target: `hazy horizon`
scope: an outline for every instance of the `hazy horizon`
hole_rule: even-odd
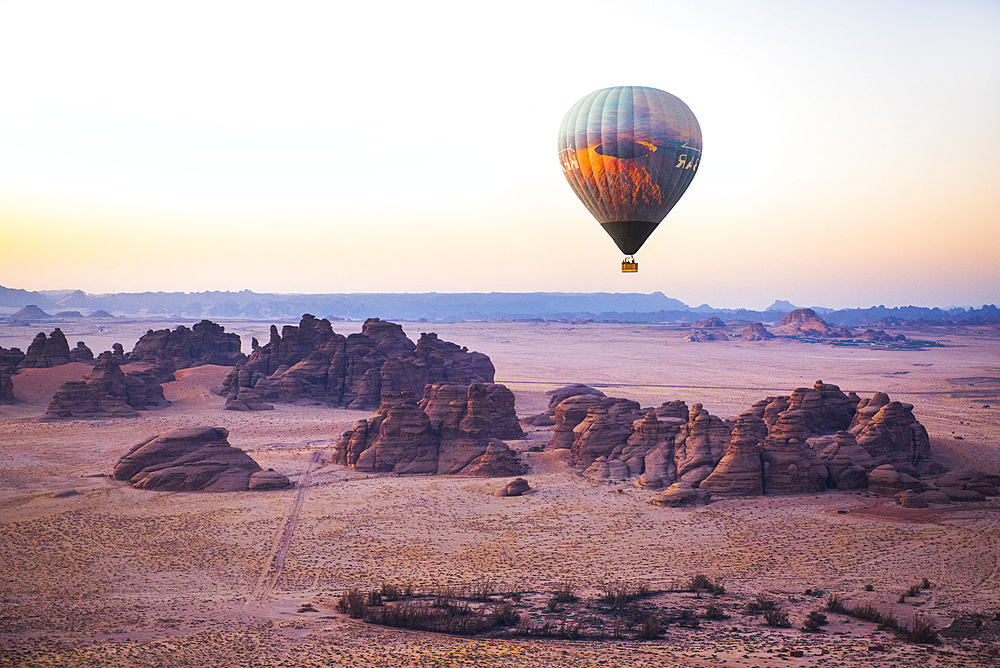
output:
[[[955,3],[843,0],[818,5],[787,0],[679,2],[517,2],[499,7],[444,2],[341,6],[310,2],[280,7],[251,3],[15,2],[0,2],[0,86],[5,94],[0,126],[0,285],[26,289],[81,289],[90,293],[224,290],[286,293],[661,292],[686,304],[763,309],[776,299],[835,308],[996,304],[1000,286],[1000,3],[982,0]],[[704,156],[689,190],[637,255],[639,274],[621,275],[619,251],[564,181],[555,150],[562,115],[584,94],[611,85],[649,85],[679,96],[697,116],[704,136]],[[628,40],[604,38],[609,29],[630,35]]]

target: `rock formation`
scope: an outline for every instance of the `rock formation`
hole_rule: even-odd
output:
[[[691,342],[701,342],[724,341],[728,341],[728,335],[723,331],[714,331],[702,329],[695,330],[684,336],[684,340]]]
[[[597,405],[588,409],[587,415],[572,431],[574,438],[571,448],[571,463],[584,469],[601,456],[607,457],[619,454],[623,449],[632,433],[632,425],[640,411],[640,404],[624,399],[615,399],[608,406]]]
[[[48,338],[43,332],[38,333],[30,345],[24,358],[18,365],[19,369],[34,368],[49,368],[70,363],[70,349],[65,336],[60,329],[56,328]]]
[[[8,372],[4,369],[0,369],[0,403],[11,403],[15,401],[15,398],[13,390],[13,382]]]
[[[10,315],[10,321],[18,320],[21,321],[27,321],[48,320],[52,317],[36,305],[28,305]]]
[[[820,317],[811,309],[796,309],[784,316],[775,331],[779,335],[797,337],[851,337],[854,335],[849,328],[837,327],[829,324]]]
[[[725,454],[709,476],[700,483],[699,487],[719,496],[758,496],[763,494],[763,482],[761,456],[761,444],[767,434],[767,428],[762,418],[749,411],[740,415],[733,430],[730,441]]]
[[[57,391],[41,421],[50,421],[68,419],[94,419],[138,416],[137,410],[149,409],[167,405],[162,388],[151,372],[133,372],[126,375],[112,352],[104,352],[98,358],[93,370],[80,381],[68,381]]]
[[[583,394],[571,396],[560,402],[554,409],[554,417],[555,423],[550,441],[546,449],[572,448],[574,440],[574,429],[586,418],[590,408],[597,406],[608,407],[615,401],[611,398],[601,395],[590,394]]]
[[[75,362],[92,363],[95,361],[93,352],[86,345],[83,341],[78,341],[75,348],[70,350],[69,353],[70,361]]]
[[[510,390],[501,385],[487,384],[460,385],[449,383],[440,383],[427,386],[423,400],[418,404],[410,390],[384,396],[376,414],[368,420],[359,421],[341,437],[334,450],[334,462],[363,471],[376,472],[458,474],[491,477],[516,475],[522,472],[522,467],[515,454],[499,438],[523,438],[514,410],[514,398]]]
[[[827,487],[842,490],[852,490],[866,488],[868,481],[868,471],[875,469],[875,462],[866,450],[858,445],[854,435],[847,431],[838,431],[832,439],[819,440],[813,445],[814,449],[819,450],[821,458],[826,464],[828,471]],[[829,445],[824,446],[829,441]]]
[[[244,452],[228,443],[228,430],[218,427],[196,427],[178,430],[148,439],[136,445],[115,464],[112,478],[125,481],[139,489],[166,491],[193,491],[226,492],[285,488],[290,484],[286,477],[273,471],[262,471],[260,466]]]
[[[174,371],[209,364],[224,366],[234,366],[247,358],[241,351],[240,337],[236,334],[226,333],[224,327],[208,320],[202,320],[190,329],[182,325],[172,331],[168,329],[147,331],[136,344],[127,359],[130,364],[149,364],[161,380],[169,379]]]
[[[764,492],[768,494],[782,495],[819,492],[825,490],[828,471],[816,453],[807,443],[810,433],[807,413],[789,409],[780,414],[775,424],[771,427],[762,447],[763,479]]]
[[[676,507],[691,506],[709,501],[711,496],[707,490],[696,488],[690,483],[684,482],[677,482],[658,494],[651,500],[654,505],[669,507]]]
[[[775,338],[775,335],[766,330],[763,324],[758,322],[748,324],[741,333],[741,338],[746,341],[763,341]]]
[[[694,403],[690,410],[687,423],[682,425],[675,441],[674,456],[677,480],[697,485],[708,477],[725,454],[730,437],[731,427],[715,416],[710,415],[700,403]]]
[[[13,347],[10,349],[6,349],[0,346],[0,372],[6,371],[9,375],[16,373],[18,367],[25,358],[25,354],[17,347]]]
[[[715,316],[711,316],[704,321],[697,321],[692,325],[696,328],[725,328],[726,326],[725,322],[721,319]]]
[[[869,419],[861,420],[849,430],[855,435],[858,444],[870,454],[877,465],[889,463],[898,464],[915,465],[919,459],[924,459],[930,456],[929,438],[925,428],[913,416],[913,405],[892,400],[881,407]],[[870,404],[865,408],[870,410],[873,406]]]
[[[505,497],[520,496],[532,489],[525,479],[519,477],[509,482],[494,492],[494,496],[502,498]]]
[[[255,349],[248,360],[238,366],[225,378],[223,390],[228,399],[243,401],[244,394],[252,390],[253,401],[341,406],[362,410],[378,408],[383,396],[408,391],[418,400],[422,398],[425,386],[440,383],[467,385],[475,383],[492,383],[495,369],[487,356],[441,340],[433,333],[424,333],[415,345],[397,324],[373,318],[365,322],[361,333],[345,336],[334,333],[329,321],[305,314],[298,326],[286,325],[279,336],[277,327],[272,326],[268,343]]]
[[[897,493],[909,490],[913,490],[919,493],[927,489],[927,485],[905,472],[899,471],[890,464],[884,464],[870,471],[868,475],[868,490],[873,493],[882,496],[894,497]]]

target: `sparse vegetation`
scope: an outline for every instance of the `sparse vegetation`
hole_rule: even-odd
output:
[[[780,608],[774,608],[764,611],[764,621],[769,626],[779,628],[789,628],[791,625],[787,613],[783,612]]]
[[[639,639],[650,640],[658,638],[663,635],[663,627],[660,621],[654,614],[649,613],[644,616],[639,629]]]
[[[830,612],[845,614],[848,612],[843,601],[837,594],[832,593],[827,596],[826,610]]]
[[[703,618],[711,620],[720,620],[727,619],[729,616],[719,607],[713,603],[710,603],[706,606]]]
[[[821,627],[828,623],[826,615],[819,611],[810,612],[803,624],[803,631],[816,633],[824,631]]]
[[[497,593],[497,586],[495,581],[490,578],[484,578],[474,583],[470,588],[470,592],[469,596],[472,600],[479,601],[489,601]]]
[[[576,587],[574,581],[570,578],[566,578],[553,593],[553,599],[558,603],[569,603],[576,602],[579,598],[576,593]]]
[[[756,615],[761,613],[775,610],[777,607],[777,603],[764,594],[758,593],[754,601],[749,602],[746,607],[747,614]]]
[[[381,592],[377,590],[372,590],[367,593],[367,597],[366,602],[367,606],[373,606],[375,607],[383,605],[383,600]]]
[[[392,602],[401,599],[404,594],[402,589],[397,585],[386,583],[382,583],[380,592],[382,599],[387,602]],[[410,596],[412,593],[412,587],[410,593],[405,595]]]
[[[312,605],[311,603],[305,603],[296,611],[299,613],[314,612],[318,612]]]
[[[612,583],[604,583],[601,585],[603,593],[599,600],[602,603],[616,609],[624,609],[633,601],[638,598],[649,596],[652,592],[648,584],[644,582],[632,583],[621,580],[618,580]]]
[[[872,592],[874,588],[872,584],[867,584],[865,585],[864,586],[864,591],[868,592]]]
[[[925,644],[936,644],[939,640],[938,635],[930,619],[923,615],[916,615],[911,629],[906,635],[907,639],[912,643]]]
[[[344,614],[348,614],[352,619],[365,619],[366,607],[365,597],[359,589],[353,588],[341,595],[336,607],[338,611]]]
[[[719,596],[725,593],[724,587],[720,584],[714,584],[705,574],[697,574],[689,579],[686,586],[687,590],[695,593],[699,597],[703,591],[711,594],[715,596]]]

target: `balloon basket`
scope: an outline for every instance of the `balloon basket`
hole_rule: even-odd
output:
[[[638,263],[634,259],[630,257],[622,261],[621,265],[621,269],[622,273],[638,273]]]

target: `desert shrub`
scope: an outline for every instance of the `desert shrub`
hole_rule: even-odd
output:
[[[915,584],[910,586],[903,595],[903,597],[912,597],[916,596],[920,594],[922,588],[921,588],[920,584]]]
[[[870,604],[864,604],[853,608],[848,612],[851,616],[876,623],[885,628],[890,629],[897,629],[898,623],[892,611],[888,611],[884,612],[880,611],[874,606]]]
[[[443,585],[435,588],[433,592],[433,606],[441,608],[446,607],[452,604],[454,600],[460,597],[460,593],[453,585]]]
[[[658,618],[653,614],[648,614],[644,616],[638,634],[640,639],[649,640],[660,638],[663,634],[663,626]]]
[[[827,598],[826,610],[830,612],[845,614],[848,612],[842,599],[836,594],[829,594]]]
[[[921,589],[929,589],[931,586],[931,584],[928,579],[929,578],[923,577],[920,585]]]
[[[396,601],[400,599],[403,595],[402,589],[397,585],[386,583],[382,583],[380,593],[383,600],[389,602]]]
[[[494,604],[491,614],[493,625],[507,627],[517,625],[520,620],[520,615],[516,611],[513,605],[508,602]]]
[[[693,609],[682,608],[666,616],[666,620],[668,624],[679,626],[679,627],[695,629],[700,627],[700,622]]]
[[[722,620],[728,618],[724,611],[713,603],[711,603],[706,606],[703,618],[711,620]]]
[[[379,606],[383,605],[383,601],[381,592],[377,590],[372,590],[367,593],[367,597],[366,604],[369,606]]]
[[[687,590],[696,593],[700,598],[700,593],[704,591],[717,596],[724,593],[724,586],[713,583],[708,577],[703,574],[698,574],[688,579],[686,586]]]
[[[574,581],[570,578],[566,578],[553,593],[553,599],[560,603],[571,603],[577,601],[578,597],[576,593],[576,587]]]
[[[313,607],[311,603],[305,603],[298,609],[297,613],[314,612],[318,611]]]
[[[775,610],[777,605],[775,601],[764,594],[757,594],[755,600],[748,603],[746,607],[746,613],[753,615]]]
[[[469,597],[476,601],[489,601],[493,595],[497,592],[496,582],[490,578],[484,578],[471,585],[469,592]]]
[[[788,615],[779,608],[775,608],[773,609],[765,610],[763,614],[765,622],[768,626],[780,628],[789,628],[791,625],[788,618]]]
[[[547,601],[546,608],[548,612],[556,612],[558,609],[559,601],[557,597],[552,597]]]
[[[810,612],[803,624],[802,630],[815,633],[822,632],[822,626],[827,624],[827,619],[826,615],[819,611]]]
[[[916,615],[913,624],[912,628],[907,635],[907,639],[911,642],[921,644],[936,644],[938,641],[938,636],[932,622],[926,617],[922,615]]]
[[[365,597],[359,589],[355,588],[343,593],[337,603],[337,608],[341,613],[346,614],[355,619],[363,619],[365,616],[366,608]]]
[[[618,580],[610,583],[606,582],[601,584],[602,594],[600,598],[600,602],[610,606],[615,609],[625,609],[633,600],[651,595],[653,593],[648,583],[642,581],[633,584],[622,580]]]
[[[871,584],[868,584],[864,585],[864,591],[868,592],[872,592],[873,590],[873,585]]]

